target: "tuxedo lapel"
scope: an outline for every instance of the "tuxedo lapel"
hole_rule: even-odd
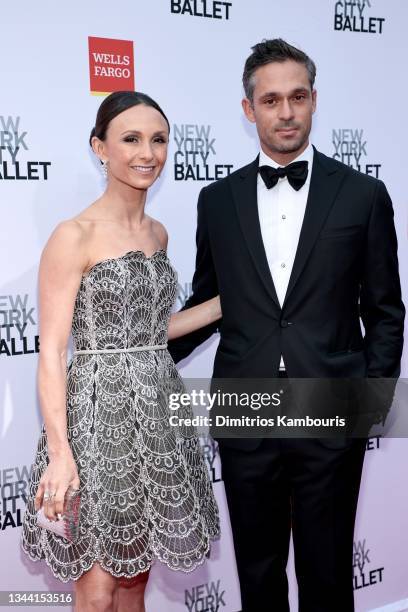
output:
[[[345,175],[344,169],[342,169],[329,158],[318,152],[314,147],[314,155],[312,173],[308,197],[302,226],[295,258],[287,290],[283,307],[286,303],[290,294],[297,282],[307,262],[309,256],[322,227],[336,198]]]
[[[259,219],[257,201],[257,181],[259,158],[258,156],[254,162],[243,168],[241,172],[231,177],[230,182],[234,200],[242,232],[245,238],[247,246],[256,268],[270,296],[275,303],[280,308],[279,302],[268,263],[263,243]]]

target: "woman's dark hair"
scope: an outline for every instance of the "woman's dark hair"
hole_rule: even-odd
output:
[[[170,124],[165,114],[159,105],[150,97],[144,93],[132,91],[117,91],[107,96],[101,104],[97,113],[95,127],[92,129],[89,140],[90,145],[92,146],[92,138],[95,136],[101,140],[105,140],[107,131],[109,124],[116,116],[130,108],[142,104],[155,109],[163,116],[167,123],[170,132]]]
[[[243,78],[243,85],[246,97],[253,103],[253,94],[255,85],[253,76],[258,68],[267,64],[275,62],[283,62],[287,60],[291,60],[303,64],[307,70],[311,89],[313,89],[316,73],[316,66],[312,59],[301,50],[291,45],[282,39],[276,39],[264,40],[252,47],[252,54],[247,58],[244,69]]]

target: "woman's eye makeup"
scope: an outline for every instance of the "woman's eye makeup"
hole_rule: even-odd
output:
[[[132,143],[140,142],[139,141],[139,137],[134,135],[129,135],[123,138],[123,142]],[[161,136],[156,136],[151,140],[155,143],[166,144],[168,141],[167,137]]]

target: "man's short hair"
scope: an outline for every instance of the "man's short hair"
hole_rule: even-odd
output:
[[[253,76],[258,68],[264,65],[275,62],[282,62],[290,60],[303,64],[306,68],[308,72],[311,89],[313,89],[316,75],[316,65],[309,56],[299,49],[291,45],[279,37],[278,39],[265,40],[253,46],[251,55],[246,59],[243,75],[243,85],[246,97],[253,103],[253,94],[255,85]]]

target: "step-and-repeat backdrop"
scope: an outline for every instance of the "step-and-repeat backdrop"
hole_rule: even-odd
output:
[[[0,187],[0,492],[0,590],[72,590],[72,585],[54,581],[44,563],[31,563],[18,548],[29,475],[41,422],[35,379],[39,346],[37,292],[37,273],[40,254],[50,232],[59,221],[71,217],[99,196],[105,183],[87,143],[103,91],[137,88],[158,100],[171,121],[171,141],[166,169],[149,195],[148,212],[165,223],[169,232],[169,254],[179,274],[178,307],[190,293],[195,256],[196,199],[202,186],[251,161],[257,154],[257,134],[241,113],[241,70],[252,45],[263,39],[279,36],[304,49],[317,63],[318,106],[311,138],[318,149],[364,172],[384,180],[394,201],[402,281],[407,302],[408,295],[407,195],[405,166],[407,141],[406,112],[408,89],[406,77],[408,6],[399,0],[260,0],[223,2],[212,0],[89,0],[80,5],[48,1],[8,3],[1,10]],[[354,582],[357,610],[406,610],[408,594],[408,500],[406,472],[408,448],[405,440],[373,439],[368,443],[354,544]],[[206,457],[222,513],[222,539],[213,546],[211,559],[193,574],[176,573],[156,564],[150,576],[147,601],[147,612],[214,611],[235,612],[241,609],[233,546],[217,449],[209,440],[204,440]],[[217,338],[212,338],[180,367],[183,377],[210,377]],[[289,563],[292,610],[297,610],[293,557]],[[408,376],[408,361],[405,355],[403,375]],[[273,592],[268,606],[273,610]]]

